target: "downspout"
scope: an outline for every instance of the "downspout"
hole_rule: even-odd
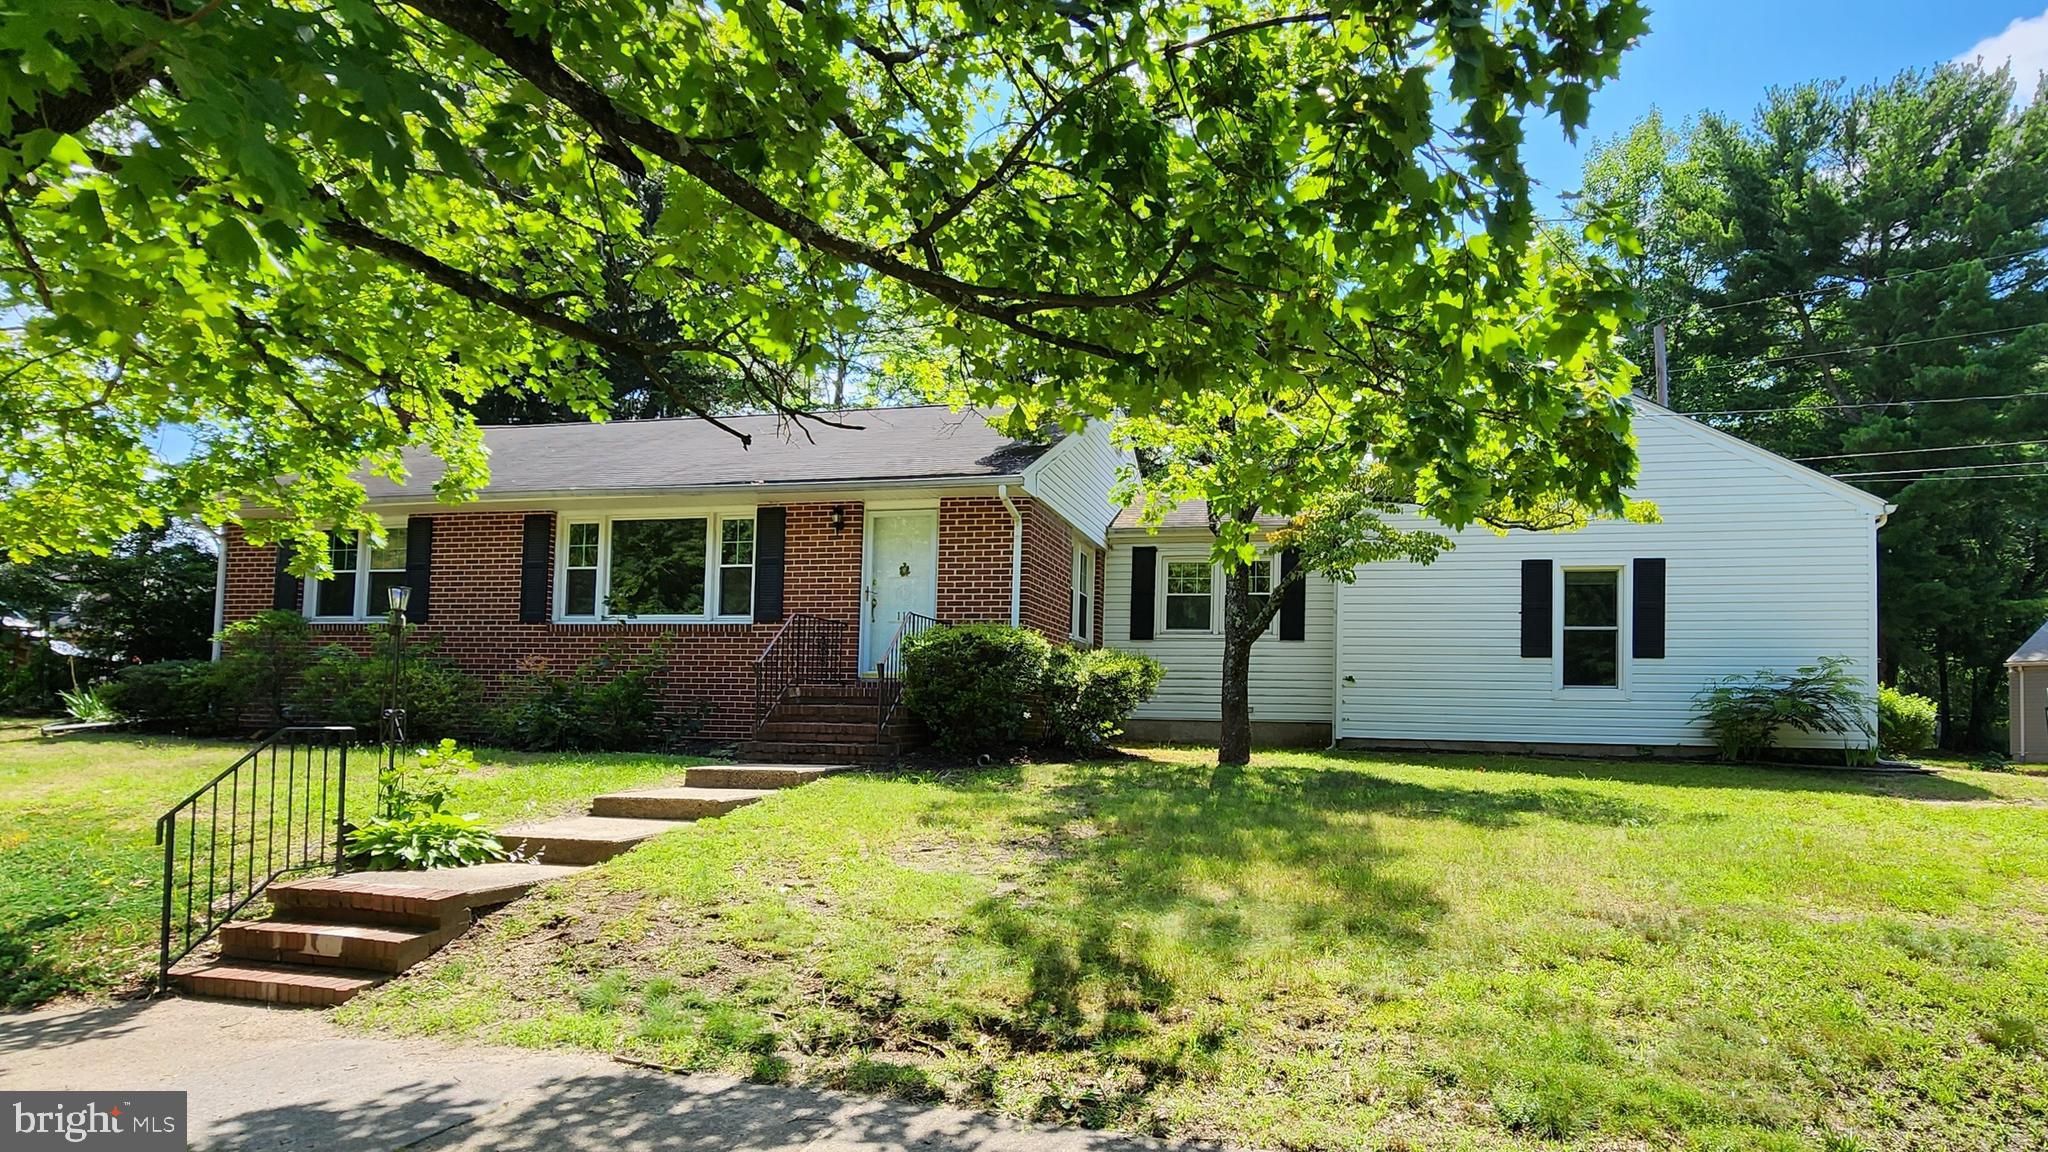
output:
[[[1021,616],[1021,575],[1023,542],[1021,513],[1009,495],[1007,484],[998,485],[998,496],[1012,519],[1012,556],[1010,590],[1010,626],[1019,627]]]
[[[224,628],[225,593],[228,565],[228,543],[226,529],[224,525],[215,535],[217,546],[217,566],[213,621],[213,636],[211,644],[211,660],[218,662],[222,655],[221,633]]]

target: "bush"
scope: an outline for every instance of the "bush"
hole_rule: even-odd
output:
[[[123,668],[105,683],[109,703],[125,717],[146,725],[185,731],[215,731],[232,726],[234,715],[222,713],[215,702],[222,693],[222,679],[214,662],[191,659],[162,661]]]
[[[89,723],[106,723],[119,721],[123,718],[111,701],[111,694],[104,683],[73,690],[60,690],[58,694],[69,716],[77,721]]]
[[[1102,748],[1119,736],[1131,714],[1155,693],[1165,674],[1164,666],[1148,656],[1110,649],[1081,650],[1059,647],[1050,656],[1040,695],[1044,710],[1046,739],[1051,743],[1083,752]]]
[[[1863,680],[1851,673],[1852,661],[1845,657],[1823,657],[1819,662],[1785,673],[1770,669],[1718,679],[1694,697],[1694,709],[1725,760],[1759,760],[1774,747],[1778,733],[1786,728],[1809,733],[1861,734],[1872,736],[1865,713],[1869,701]]]
[[[1016,744],[1024,735],[1034,701],[1042,689],[1052,651],[1051,643],[1034,631],[994,623],[935,627],[904,642],[902,650],[904,677],[903,706],[923,725],[936,748],[947,753],[970,753]]]
[[[309,658],[310,631],[306,619],[294,611],[267,610],[228,626],[220,635],[223,653],[216,672],[221,712],[237,720],[244,709],[255,705],[262,711],[261,722],[275,723],[285,720],[292,686]]]
[[[372,655],[365,657],[342,645],[326,646],[306,668],[290,698],[292,715],[310,722],[349,724],[372,733],[378,729],[389,695],[393,638],[388,623],[371,624]],[[434,657],[435,643],[415,636],[414,625],[404,625],[405,663],[401,677],[408,738],[437,739],[446,736],[472,734],[482,693],[475,678]]]
[[[443,812],[434,812],[387,819],[376,819],[350,831],[348,850],[352,866],[368,871],[413,870],[466,866],[511,858],[494,834],[473,817]]]
[[[667,657],[664,644],[635,656],[609,650],[564,677],[542,660],[525,661],[485,720],[485,730],[492,743],[521,750],[632,751],[657,746],[665,740],[685,738],[700,730],[708,707],[675,720],[664,730],[655,676]]]
[[[1878,694],[1878,737],[1880,750],[1887,757],[1907,755],[1933,746],[1936,736],[1938,711],[1935,701],[1926,697],[1905,692],[1891,686],[1880,686]]]

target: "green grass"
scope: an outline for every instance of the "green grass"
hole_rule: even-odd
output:
[[[1264,754],[1239,778],[1214,782],[1198,751],[1154,750],[1131,762],[1010,768],[945,776],[842,776],[786,793],[542,890],[416,970],[341,1010],[356,1027],[622,1053],[659,1064],[953,1101],[1043,1120],[1297,1148],[1931,1149],[2038,1146],[2048,1135],[2048,780],[1962,770],[1926,777],[1507,758]]]
[[[126,735],[77,735],[44,740],[35,734],[40,721],[0,719],[0,1006],[24,1007],[63,995],[104,996],[132,992],[154,974],[162,856],[152,842],[155,818],[248,750],[249,744]],[[540,756],[485,752],[477,772],[458,781],[453,807],[498,825],[580,809],[593,794],[673,778],[695,759],[652,756],[592,755]],[[374,794],[374,764],[363,758],[350,780],[350,811],[369,813]]]

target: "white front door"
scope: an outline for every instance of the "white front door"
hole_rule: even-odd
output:
[[[916,613],[931,617],[936,615],[937,512],[933,510],[879,511],[870,514],[866,530],[868,579],[866,591],[866,614],[862,621],[862,673],[871,674],[886,655],[905,614]]]

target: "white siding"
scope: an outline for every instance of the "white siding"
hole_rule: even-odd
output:
[[[1022,482],[1025,493],[1047,504],[1094,545],[1104,545],[1106,528],[1119,509],[1110,501],[1120,467],[1128,461],[1128,454],[1114,446],[1106,423],[1096,419],[1082,431],[1064,437],[1055,447],[1027,468]]]
[[[1104,646],[1148,654],[1166,665],[1167,674],[1157,695],[1134,714],[1141,719],[1216,720],[1219,714],[1222,636],[1167,633],[1155,615],[1155,640],[1130,640],[1131,547],[1158,547],[1159,579],[1163,584],[1166,562],[1172,559],[1200,559],[1208,557],[1208,535],[1202,534],[1120,535],[1109,547],[1104,586]],[[1305,589],[1305,640],[1279,641],[1278,621],[1254,644],[1249,692],[1253,721],[1329,723],[1331,717],[1335,599],[1331,582],[1311,576]]]
[[[1662,411],[1646,410],[1635,420],[1643,467],[1635,495],[1658,503],[1662,524],[1598,523],[1578,533],[1496,535],[1479,528],[1457,534],[1458,547],[1428,567],[1393,563],[1363,566],[1356,584],[1342,589],[1338,737],[1371,740],[1492,741],[1650,746],[1706,743],[1692,714],[1691,699],[1710,678],[1767,667],[1790,668],[1826,655],[1847,655],[1872,686],[1876,675],[1875,501],[1799,472]],[[1554,660],[1519,657],[1520,561],[1550,559],[1560,566],[1620,566],[1650,556],[1667,559],[1666,659],[1636,660],[1629,656],[1629,576],[1623,580],[1622,688],[1559,688]]]

